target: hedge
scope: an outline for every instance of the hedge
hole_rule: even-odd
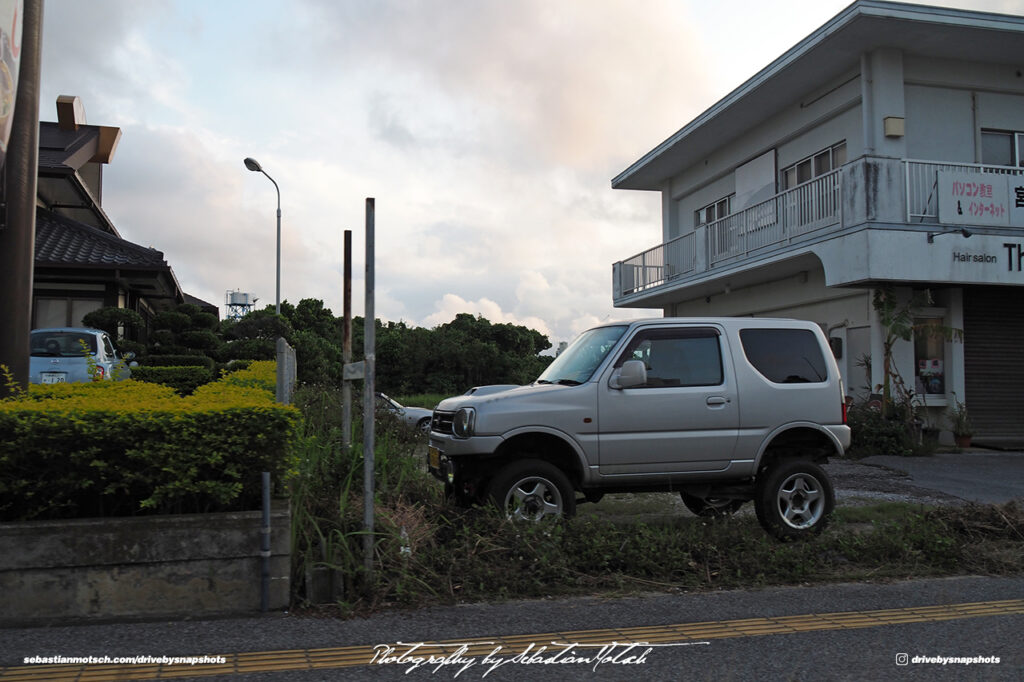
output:
[[[262,471],[268,471],[279,487],[293,469],[290,445],[299,419],[297,409],[275,403],[273,393],[264,388],[267,378],[275,375],[274,362],[255,362],[250,368],[231,374],[249,385],[221,380],[199,387],[192,396],[180,397],[170,387],[131,380],[31,387],[27,396],[0,401],[0,521],[259,509]]]
[[[215,364],[213,359],[204,355],[189,355],[173,354],[171,355],[149,355],[146,361],[147,366],[160,367],[167,367],[194,366],[205,367],[212,372]]]
[[[192,366],[170,366],[168,367],[140,367],[132,368],[132,378],[138,381],[161,384],[172,388],[180,395],[189,395],[199,386],[210,382],[213,377],[212,373],[204,367]]]

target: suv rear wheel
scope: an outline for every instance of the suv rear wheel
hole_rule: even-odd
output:
[[[761,525],[769,533],[782,540],[791,540],[819,533],[825,526],[834,507],[835,500],[833,486],[824,471],[815,463],[805,460],[784,460],[774,465],[757,485],[755,500],[755,511]]]
[[[569,517],[575,513],[575,500],[573,488],[565,474],[550,463],[535,458],[511,463],[498,472],[488,487],[488,497],[512,520],[538,521],[545,518]]]

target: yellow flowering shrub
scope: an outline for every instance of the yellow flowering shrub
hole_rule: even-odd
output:
[[[273,392],[274,363],[270,361],[201,387],[184,399],[168,386],[132,381],[32,386],[26,395],[0,402],[0,520],[129,515],[144,513],[182,513],[259,508],[261,471],[269,471],[277,486],[292,467],[290,446],[300,416],[295,408],[275,403]]]

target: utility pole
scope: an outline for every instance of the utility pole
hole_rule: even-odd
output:
[[[374,521],[374,499],[375,483],[374,479],[375,419],[375,322],[374,297],[375,199],[366,198],[366,248],[365,281],[364,358],[365,366],[364,389],[364,564],[369,580],[373,573]]]
[[[352,326],[351,293],[352,265],[351,242],[352,234],[351,230],[344,230],[343,317],[343,365],[348,366],[352,360]],[[345,378],[342,383],[342,457],[348,457],[352,438],[352,409],[351,380]]]
[[[3,203],[0,213],[0,286],[0,316],[6,331],[0,336],[0,364],[6,365],[11,372],[16,387],[26,389],[28,385],[34,257],[35,223],[38,163],[39,97],[41,37],[43,0],[25,0],[21,36],[11,35],[13,52],[20,48],[20,63],[15,108],[4,167]],[[0,379],[0,397],[6,396],[9,389]]]

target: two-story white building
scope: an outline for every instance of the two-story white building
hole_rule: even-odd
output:
[[[1010,445],[1024,441],[1024,17],[867,0],[857,1],[614,178],[613,188],[658,191],[662,198],[662,243],[613,265],[613,299],[617,307],[661,308],[666,315],[740,315],[793,317],[818,321],[833,341],[848,394],[863,397],[882,382],[883,328],[872,305],[873,290],[891,284],[905,301],[927,289],[933,303],[916,310],[917,322],[963,329],[963,341],[946,342],[935,334],[917,333],[913,341],[896,345],[898,370],[938,416],[957,399],[966,402],[975,423],[975,442]]]

